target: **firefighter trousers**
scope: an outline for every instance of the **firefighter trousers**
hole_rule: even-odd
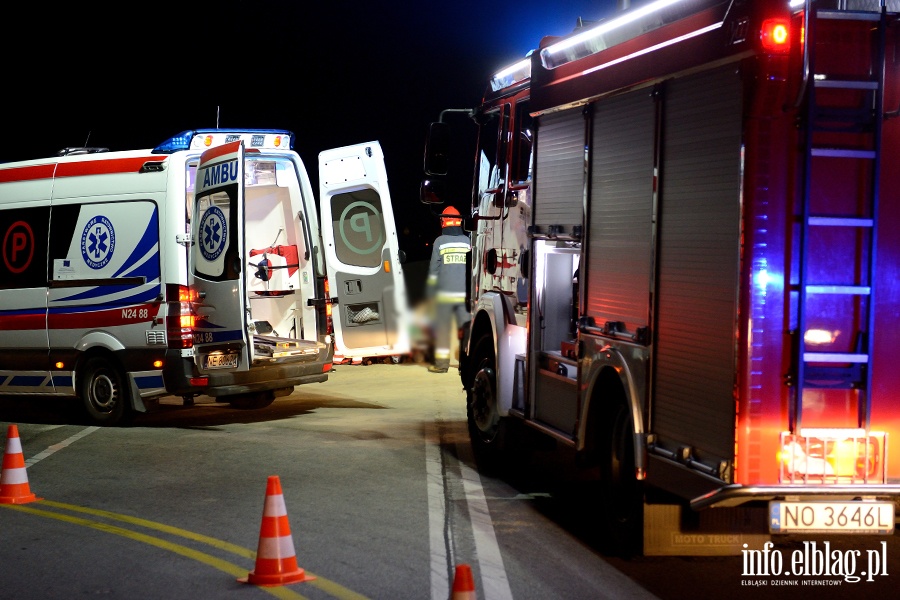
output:
[[[438,369],[449,369],[450,359],[451,333],[455,335],[457,330],[468,322],[470,317],[465,302],[438,302],[436,307],[435,324],[435,338],[434,367]],[[452,328],[455,320],[456,328]]]

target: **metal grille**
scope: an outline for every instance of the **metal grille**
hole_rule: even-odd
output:
[[[781,433],[780,482],[794,484],[880,484],[886,481],[886,456],[887,434],[880,432],[871,432],[867,435],[863,429],[806,429],[801,434]]]
[[[165,331],[161,330],[146,330],[146,341],[148,345],[166,345],[166,338]]]

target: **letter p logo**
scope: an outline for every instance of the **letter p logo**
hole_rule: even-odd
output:
[[[367,242],[371,242],[373,238],[370,223],[369,215],[363,212],[358,212],[350,217],[350,228],[355,232],[360,233],[364,233]]]

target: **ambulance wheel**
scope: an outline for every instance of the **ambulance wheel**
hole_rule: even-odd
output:
[[[93,422],[99,425],[109,426],[117,424],[124,420],[129,410],[129,391],[126,379],[121,370],[110,360],[103,357],[92,357],[87,362],[82,370],[81,389],[81,397],[88,416]]]
[[[226,399],[233,408],[244,409],[259,409],[266,408],[274,402],[275,398],[275,392],[271,390],[260,392],[254,392],[229,396]]]
[[[469,432],[473,449],[482,466],[489,467],[495,466],[501,455],[503,439],[503,425],[497,404],[496,365],[492,336],[484,335],[477,341],[472,357],[472,371],[474,375],[470,384],[467,388],[467,419]]]

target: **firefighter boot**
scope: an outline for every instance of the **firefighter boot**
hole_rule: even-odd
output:
[[[450,366],[442,366],[442,361],[436,363],[428,368],[428,372],[433,373],[447,373]]]

